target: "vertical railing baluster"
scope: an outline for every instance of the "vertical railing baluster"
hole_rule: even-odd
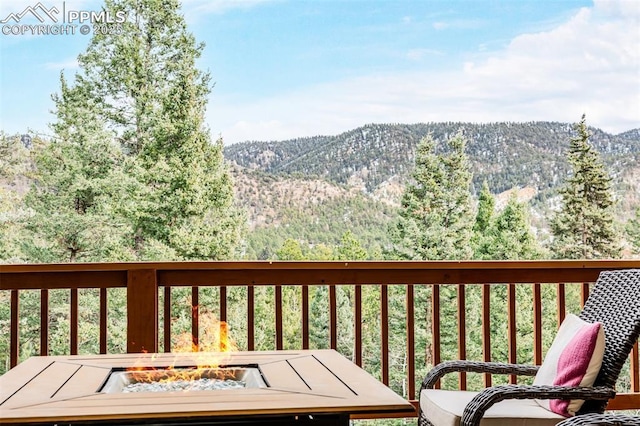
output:
[[[441,350],[440,327],[440,288],[438,284],[434,284],[432,287],[432,313],[431,317],[432,325],[432,360],[434,366],[439,364],[441,360]],[[435,389],[440,389],[441,384],[439,379],[434,386]]]
[[[100,354],[106,354],[108,350],[108,292],[107,288],[100,288],[99,293],[100,306],[99,321],[99,346]]]
[[[557,286],[557,327],[560,327],[565,318],[566,314],[566,298],[565,283],[558,283]]]
[[[40,319],[40,356],[48,356],[49,325],[49,294],[48,289],[40,289],[40,308],[41,312]]]
[[[219,289],[219,303],[220,317],[220,321],[222,321],[226,322],[227,320],[227,287],[222,285]]]
[[[11,290],[10,303],[10,368],[14,367],[18,364],[19,354],[19,290]]]
[[[466,309],[465,284],[457,284],[457,300],[458,334],[458,357],[461,361],[466,359]],[[466,390],[467,386],[467,378],[465,372],[459,372],[459,390]]]
[[[330,348],[336,350],[337,348],[337,299],[336,286],[332,283],[329,287],[329,295],[330,327]]]
[[[171,337],[172,321],[171,307],[172,303],[172,293],[171,286],[165,284],[163,291],[164,296],[163,299],[163,314],[164,318],[163,327],[163,345],[165,354],[172,351],[171,343],[172,335]]]
[[[192,307],[191,311],[192,329],[192,343],[194,352],[199,350],[199,287],[193,286],[191,289],[191,303]]]
[[[356,365],[362,367],[362,285],[355,285],[355,311],[354,315],[355,329],[355,356],[354,356]]]
[[[226,342],[228,338],[227,312],[227,287],[222,285],[219,289],[219,308],[220,322],[219,326],[220,330],[220,342]]]
[[[507,287],[508,320],[508,361],[515,364],[517,361],[517,340],[516,317],[516,288],[515,284],[508,284]],[[517,384],[517,375],[509,375],[509,384]]]
[[[279,350],[283,349],[283,329],[282,306],[282,285],[275,285],[275,317],[276,339],[276,349]]]
[[[70,354],[74,355],[78,354],[78,291],[77,287],[70,289]]]
[[[224,351],[229,350],[227,346],[223,346],[228,344],[228,332],[229,328],[227,322],[227,290],[226,286],[220,286],[219,289],[219,338],[220,346],[219,350]]]
[[[309,349],[309,286],[305,284],[302,288],[302,349]]]
[[[491,362],[491,312],[490,314],[491,304],[490,302],[491,298],[491,286],[485,283],[486,284],[482,284],[482,328],[483,362]],[[492,384],[492,377],[491,373],[484,373],[484,386],[489,388]]]
[[[411,400],[415,398],[415,332],[414,334],[415,320],[414,293],[414,285],[406,285],[406,309],[407,315],[406,319],[407,329],[407,371],[408,391],[406,397]]]
[[[249,285],[247,288],[247,347],[248,351],[253,351],[255,348],[255,326],[254,322],[255,318],[255,290],[253,285]]]
[[[538,282],[533,285],[533,314],[534,342],[533,340],[534,348],[534,364],[538,365],[542,365],[542,307],[541,286]]]
[[[632,349],[631,356],[630,364],[631,384],[631,392],[640,392],[640,372],[639,345],[637,340]]]
[[[581,307],[584,308],[584,306],[588,298],[590,290],[590,286],[589,283],[582,283],[581,288]]]
[[[380,322],[381,330],[381,365],[382,381],[385,385],[389,384],[389,332],[388,328],[389,324],[388,305],[388,285],[381,285],[381,324]]]

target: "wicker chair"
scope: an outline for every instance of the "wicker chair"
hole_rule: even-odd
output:
[[[484,417],[483,425],[521,424],[541,426],[555,425],[565,418],[541,407],[533,399],[584,399],[585,403],[578,414],[603,412],[609,399],[615,395],[614,386],[621,369],[640,333],[640,270],[605,271],[601,273],[579,317],[587,322],[602,322],[605,333],[605,350],[602,365],[593,387],[574,387],[519,385],[503,385],[487,388],[479,392],[433,390],[436,382],[446,374],[452,372],[470,372],[535,376],[539,366],[509,364],[490,362],[455,361],[443,362],[432,369],[424,379],[420,393],[419,426],[461,425],[466,426],[478,426]]]
[[[640,416],[620,415],[618,414],[614,415],[593,413],[572,417],[561,422],[556,426],[640,426]]]

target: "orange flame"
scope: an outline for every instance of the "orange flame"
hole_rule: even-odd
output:
[[[199,315],[200,335],[197,341],[192,334],[187,332],[183,333],[176,338],[176,343],[171,352],[180,353],[193,353],[194,365],[186,368],[176,366],[177,359],[174,359],[170,365],[161,369],[140,365],[134,366],[127,369],[131,374],[132,379],[137,382],[156,382],[163,383],[180,380],[190,381],[202,378],[204,374],[211,375],[211,369],[215,369],[229,362],[231,352],[239,351],[237,345],[229,335],[227,322],[220,321],[211,313],[203,313]],[[215,374],[221,379],[225,379],[225,371],[221,370]],[[152,361],[157,356],[153,354]],[[141,365],[145,361],[139,360]]]

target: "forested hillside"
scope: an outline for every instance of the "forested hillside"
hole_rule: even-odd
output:
[[[497,194],[496,207],[502,208],[515,188],[520,200],[529,202],[530,218],[538,239],[544,244],[548,236],[548,222],[551,210],[558,205],[557,190],[569,171],[566,154],[572,132],[572,123],[495,123],[491,124],[439,123],[407,125],[369,125],[335,136],[326,136],[275,142],[246,142],[225,147],[224,155],[231,165],[237,201],[246,212],[250,232],[246,235],[240,256],[249,259],[276,259],[276,253],[287,239],[293,239],[312,247],[318,244],[337,246],[345,232],[350,231],[372,257],[390,245],[388,225],[396,217],[400,199],[414,164],[415,148],[422,137],[430,133],[441,152],[447,138],[462,128],[468,140],[467,149],[473,175],[473,190],[477,199],[482,183],[486,180],[492,193]],[[592,128],[591,142],[600,153],[613,180],[616,202],[615,210],[621,228],[640,205],[640,128],[614,135]],[[29,153],[45,142],[35,137],[33,147],[28,151],[16,136],[5,138],[7,153],[0,182],[3,210],[7,218],[3,223],[10,235],[13,230],[9,225],[25,215],[21,201],[30,186],[29,171],[34,168]]]
[[[321,136],[283,141],[240,143],[225,147],[225,157],[237,165],[235,171],[237,199],[248,210],[251,230],[247,238],[247,256],[254,258],[273,258],[274,249],[289,237],[310,243],[337,243],[345,230],[350,229],[369,251],[374,251],[388,243],[387,227],[414,164],[415,148],[423,137],[430,133],[437,144],[436,151],[443,149],[443,142],[461,129],[468,140],[467,150],[473,174],[473,190],[477,195],[483,182],[487,182],[492,193],[497,194],[517,188],[521,199],[531,202],[533,224],[544,239],[549,213],[556,203],[557,189],[570,170],[565,156],[573,130],[572,123],[543,122],[475,124],[450,122],[422,124],[372,124],[335,136]],[[615,136],[591,127],[591,143],[600,154],[613,180],[617,204],[616,211],[621,221],[628,219],[640,201],[640,129],[634,129]],[[498,198],[498,206],[503,205],[508,197]]]

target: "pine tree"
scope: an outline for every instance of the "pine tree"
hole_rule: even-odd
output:
[[[627,235],[632,247],[632,251],[636,254],[640,254],[640,208],[636,208],[635,212],[635,216],[628,221],[625,228]]]
[[[471,243],[473,220],[470,191],[471,177],[469,162],[465,153],[466,139],[459,133],[447,141],[449,153],[439,154],[434,153],[435,143],[429,135],[421,141],[416,150],[415,168],[412,174],[412,180],[406,187],[402,198],[400,216],[390,229],[390,235],[394,245],[389,257],[400,259],[420,260],[469,259],[473,254]],[[453,322],[441,325],[442,359],[455,359],[457,342],[456,327],[453,323],[456,309],[455,302],[455,286],[440,286],[441,318],[449,318]],[[415,313],[417,322],[424,324],[424,328],[416,331],[416,346],[424,349],[424,358],[418,352],[417,363],[427,365],[433,360],[432,349],[429,344],[430,313],[427,302],[425,309]],[[416,290],[416,300],[428,300],[430,289],[419,286]]]
[[[123,157],[119,148],[104,128],[103,123],[92,111],[93,104],[80,87],[69,88],[61,77],[61,94],[53,97],[56,107],[56,122],[51,126],[57,136],[36,154],[36,172],[33,186],[26,198],[26,204],[34,213],[27,221],[27,227],[32,233],[31,238],[25,249],[31,260],[42,262],[65,262],[111,260],[132,260],[123,242],[128,227],[117,213],[127,179],[122,170]]]
[[[598,154],[589,143],[590,132],[587,127],[584,114],[581,120],[575,127],[577,135],[572,138],[567,156],[573,172],[561,190],[562,208],[551,221],[551,228],[554,239],[552,243],[552,250],[556,258],[567,258],[571,259],[618,258],[621,251],[615,227],[612,208],[614,203],[611,188],[611,180]]]
[[[492,230],[491,226],[494,220],[495,198],[491,193],[487,182],[485,180],[478,198],[478,205],[476,217],[473,228],[472,244],[474,248],[474,259],[481,259],[486,258],[486,248],[491,245],[492,236],[489,232]]]
[[[104,9],[112,14],[126,12],[127,18],[120,31],[113,31],[109,34],[95,33],[85,53],[78,56],[81,72],[75,76],[74,86],[68,89],[63,79],[62,95],[57,103],[58,115],[73,116],[78,103],[70,103],[64,92],[73,93],[87,109],[87,120],[75,123],[78,132],[99,134],[104,144],[116,141],[126,157],[122,162],[124,171],[136,181],[127,187],[127,199],[120,211],[131,229],[128,245],[139,259],[220,259],[232,257],[242,234],[244,217],[234,204],[233,183],[223,157],[222,140],[212,143],[204,122],[204,114],[210,87],[210,76],[196,69],[195,62],[204,49],[188,31],[177,0],[107,0]]]
[[[531,230],[528,216],[527,205],[518,201],[515,191],[511,195],[505,207],[492,224],[493,231],[490,233],[494,238],[488,253],[491,256],[486,259],[502,260],[500,259],[535,259],[540,257],[540,250],[534,235]]]
[[[475,222],[473,228],[474,232],[479,233],[484,233],[490,226],[492,222],[495,206],[495,198],[491,193],[487,182],[485,180],[478,198],[478,207]]]
[[[296,239],[288,238],[283,244],[282,246],[276,253],[278,260],[288,261],[299,260],[304,260],[305,258],[300,244]]]
[[[25,219],[30,215],[23,203],[24,194],[18,189],[24,180],[24,176],[29,168],[30,152],[21,142],[18,135],[9,136],[0,130],[0,243],[0,262],[20,262],[26,260],[20,243],[25,240],[23,225]]]
[[[365,249],[364,249],[351,231],[346,231],[342,236],[340,245],[336,248],[336,260],[366,260],[368,255]]]
[[[425,260],[458,259],[468,259],[472,257],[471,241],[472,229],[472,220],[470,188],[471,176],[469,162],[465,153],[466,139],[459,133],[447,141],[451,152],[447,154],[434,154],[435,143],[430,135],[424,138],[417,147],[416,153],[415,168],[412,174],[412,180],[405,189],[402,199],[399,219],[392,226],[390,232],[394,246],[390,256],[402,259]]]

